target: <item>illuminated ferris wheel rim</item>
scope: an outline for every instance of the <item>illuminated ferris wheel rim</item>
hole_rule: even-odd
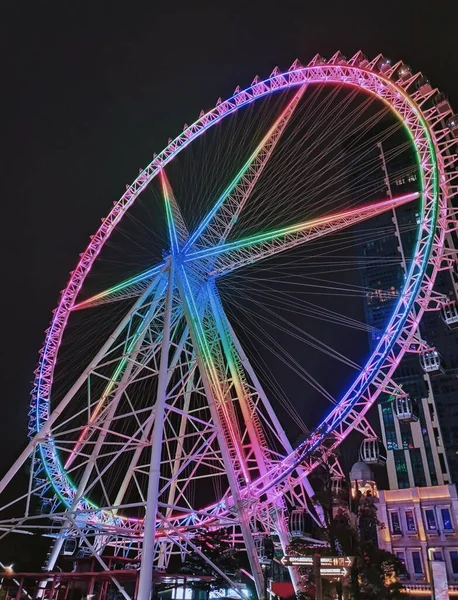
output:
[[[143,170],[110,212],[84,252],[63,293],[47,334],[35,382],[32,400],[32,410],[35,415],[35,431],[39,431],[48,418],[53,374],[62,337],[68,318],[85,279],[105,242],[139,194],[144,191],[157,174],[183,149],[212,126],[244,106],[270,94],[306,84],[341,84],[357,88],[384,101],[404,124],[409,132],[417,153],[422,189],[422,216],[416,250],[416,257],[406,278],[406,283],[387,329],[374,353],[348,392],[309,438],[279,465],[275,473],[269,473],[251,486],[251,493],[255,488],[259,494],[277,483],[323,443],[328,434],[334,434],[337,446],[356,425],[356,420],[346,423],[351,412],[377,378],[390,357],[390,365],[385,374],[389,378],[405,351],[405,344],[395,348],[397,340],[402,330],[411,338],[418,326],[419,318],[407,322],[421,289],[423,303],[429,298],[437,270],[434,266],[426,284],[424,280],[434,242],[441,251],[445,233],[440,228],[435,240],[438,213],[444,215],[447,207],[447,194],[445,185],[440,193],[438,175],[442,167],[436,156],[437,148],[427,120],[419,106],[404,89],[376,70],[376,61],[360,68],[357,55],[346,64],[313,64],[304,67],[295,62],[289,71],[282,73],[276,69],[269,78],[262,81],[257,79],[246,90],[239,90],[228,100],[218,102],[215,108],[204,114],[178,136]],[[56,492],[68,507],[71,502],[73,485],[60,462],[52,438],[40,446],[41,457],[48,476]],[[363,417],[379,394],[374,389],[359,414]],[[92,510],[97,507],[86,499],[82,504],[83,509]],[[417,316],[424,309],[417,306]]]

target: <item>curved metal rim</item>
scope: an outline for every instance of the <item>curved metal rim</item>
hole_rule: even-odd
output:
[[[307,82],[311,84],[329,83],[350,85],[370,93],[387,103],[409,130],[418,153],[423,190],[422,223],[417,244],[417,258],[407,278],[403,294],[396,307],[386,334],[362,371],[361,378],[365,378],[365,390],[383,368],[414,305],[427,269],[435,234],[438,210],[446,210],[447,194],[439,192],[438,183],[439,164],[435,155],[439,153],[421,110],[405,91],[376,71],[348,65],[321,65],[298,68],[272,76],[241,91],[202,116],[164,149],[140,174],[108,215],[84,252],[63,293],[47,334],[33,389],[31,414],[35,416],[36,432],[49,415],[49,403],[53,373],[61,340],[70,312],[87,274],[109,236],[134,201],[161,169],[183,149],[212,126],[245,105],[274,92],[284,90]],[[269,485],[274,485],[323,442],[324,437],[338,428],[359,398],[345,404],[348,393],[305,443],[282,463],[283,468]],[[57,494],[68,508],[71,499],[73,486],[63,468],[55,451],[52,437],[39,448],[46,473]],[[386,377],[390,375],[404,353],[403,348],[398,348],[396,360]],[[97,509],[95,505],[85,499],[83,510]],[[259,480],[255,486],[260,493],[266,489],[266,484]],[[423,136],[421,153],[417,137],[420,131]],[[375,400],[373,393],[362,418]],[[436,274],[436,268],[427,279],[433,282]],[[429,284],[422,296],[432,293]],[[353,427],[353,426],[337,440],[336,446]],[[418,319],[412,328],[412,336],[418,325]],[[445,233],[441,231],[439,236],[442,244]],[[426,168],[433,174],[428,180]],[[404,291],[411,288],[407,297]],[[400,113],[402,107],[406,115]]]

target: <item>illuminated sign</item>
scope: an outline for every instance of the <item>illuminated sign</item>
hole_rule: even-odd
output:
[[[355,562],[355,557],[346,556],[342,557],[330,556],[332,557],[321,556],[320,560],[321,570],[325,567],[332,568],[351,568]],[[284,566],[313,566],[313,556],[285,556],[280,560]]]

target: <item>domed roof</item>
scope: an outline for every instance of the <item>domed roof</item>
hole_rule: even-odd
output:
[[[351,481],[359,480],[357,481],[366,480],[374,480],[374,476],[372,470],[369,465],[362,461],[357,461],[353,466],[350,472],[349,476]]]

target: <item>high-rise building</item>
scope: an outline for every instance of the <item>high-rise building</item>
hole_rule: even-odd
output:
[[[421,324],[420,333],[422,338],[434,351],[435,365],[422,366],[420,354],[406,353],[394,375],[395,382],[403,388],[413,402],[413,415],[400,415],[395,400],[382,394],[378,407],[382,438],[388,452],[387,469],[390,489],[449,484],[458,480],[458,330],[452,328],[443,321],[440,311],[426,312]],[[394,213],[382,215],[378,222],[379,235],[359,247],[360,256],[370,259],[361,271],[362,285],[369,290],[365,303],[366,322],[372,327],[369,343],[373,349],[391,316],[393,308],[403,284],[404,273],[415,244],[415,231],[420,217],[415,207],[404,205]],[[415,168],[402,163],[403,158],[399,161],[391,160],[387,167],[389,192],[396,196],[415,189],[416,181]],[[453,273],[446,271],[439,274],[436,290],[456,300],[456,280]],[[456,247],[456,241],[449,236],[448,243],[451,248]]]

